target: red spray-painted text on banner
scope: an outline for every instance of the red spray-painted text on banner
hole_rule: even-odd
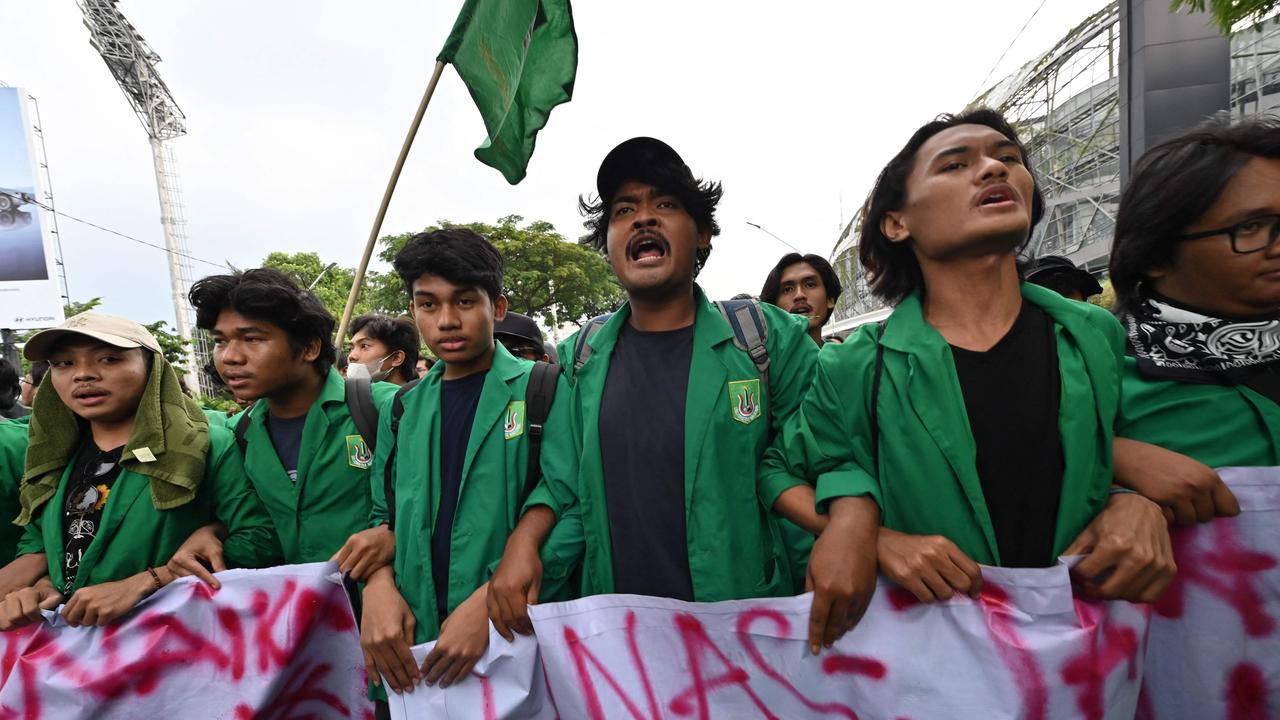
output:
[[[70,628],[57,615],[42,623],[0,635],[0,720],[164,717],[178,713],[191,717],[248,719],[310,717],[372,719],[372,709],[366,697],[363,664],[351,608],[342,585],[332,578],[332,566],[319,564],[220,573],[222,588],[216,591],[193,579],[182,580],[157,593],[122,620],[105,628]]]

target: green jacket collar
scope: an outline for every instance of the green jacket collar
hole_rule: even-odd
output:
[[[695,305],[695,347],[713,346],[733,338],[732,328],[699,286],[694,283]],[[592,356],[588,358],[588,364],[598,355],[607,357],[611,354],[623,327],[631,316],[629,301],[616,311],[598,332],[587,341],[592,348]]]
[[[335,368],[330,368],[319,394],[307,412],[298,460],[297,481],[293,486],[293,501],[296,506],[301,500],[301,494],[296,490],[310,474],[311,466],[332,424],[327,410],[336,403],[341,412],[346,412],[345,401],[345,381]],[[254,428],[258,428],[260,445],[257,449],[261,454],[254,458],[266,464],[270,474],[288,478],[271,442],[265,425],[269,407],[266,399],[260,399],[249,411],[252,417],[249,432],[255,434]],[[250,442],[250,454],[259,443]]]
[[[1044,310],[1054,322],[1062,377],[1087,375],[1088,385],[1063,381],[1059,422],[1067,465],[1059,514],[1059,534],[1071,529],[1065,519],[1079,516],[1083,505],[1097,505],[1096,489],[1089,486],[1090,469],[1097,466],[1110,477],[1111,430],[1118,401],[1119,355],[1095,319],[1088,318],[1099,310],[1065,298],[1050,290],[1023,282],[1021,289],[1022,298]],[[990,557],[999,562],[997,543],[974,462],[976,449],[950,347],[940,333],[925,321],[919,293],[914,293],[900,303],[883,327],[882,346],[907,355],[905,366],[886,362],[883,370],[898,386],[905,387],[912,410],[945,457],[960,485],[982,532]],[[1100,434],[1083,431],[1086,413],[1092,415]],[[1055,543],[1063,548],[1070,540],[1063,535]],[[1100,453],[1106,453],[1104,462],[1096,460]]]
[[[473,464],[485,439],[497,424],[505,418],[505,411],[514,398],[513,382],[522,376],[531,362],[512,356],[501,343],[495,342],[494,358],[485,379],[469,436],[461,476],[460,495],[467,482]],[[430,448],[438,451],[440,410],[439,395],[445,363],[437,362],[419,384],[404,395],[405,416],[417,418],[427,428]],[[433,490],[431,494],[432,513],[424,518],[432,523],[430,530],[434,533],[434,521],[438,515],[439,459],[430,459],[428,472]],[[409,454],[400,456],[403,460],[422,450],[421,446],[406,450]]]
[[[924,355],[938,352],[948,345],[942,335],[924,319],[921,293],[917,291],[901,301],[894,311],[884,323],[881,344],[887,348],[914,355]],[[1105,344],[1106,338],[1088,318],[1088,311],[1082,304],[1065,298],[1053,291],[1030,283],[1022,283],[1020,290],[1023,298],[1045,311],[1055,323],[1064,327],[1070,335]]]
[[[495,341],[495,351],[491,366],[488,372],[503,382],[507,382],[523,374],[528,361],[515,357],[499,342]],[[406,394],[416,394],[421,386],[438,386],[442,379],[446,364],[442,361],[434,364],[423,377],[421,382]],[[338,399],[344,399],[344,395],[340,394]]]
[[[324,380],[319,393],[308,412],[308,422],[315,411],[333,402],[345,403],[345,380],[335,368],[330,369]],[[261,398],[248,411],[254,418],[254,422],[260,424],[264,423],[269,407],[266,398]]]

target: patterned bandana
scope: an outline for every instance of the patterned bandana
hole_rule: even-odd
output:
[[[1259,372],[1280,361],[1280,317],[1251,320],[1218,319],[1177,305],[1148,291],[1135,312],[1123,318],[1127,328],[1129,350],[1136,358],[1139,369],[1145,376],[1208,384],[1245,384]]]

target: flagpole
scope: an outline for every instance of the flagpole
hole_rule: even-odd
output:
[[[337,329],[336,343],[340,350],[352,316],[353,310],[390,202],[406,159],[429,103],[446,64],[444,61],[437,61],[432,75],[407,134],[386,188],[359,265]]]

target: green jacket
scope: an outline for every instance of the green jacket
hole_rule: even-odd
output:
[[[1211,467],[1280,465],[1280,406],[1248,387],[1192,383],[1145,377],[1140,373],[1134,357],[1126,357],[1123,372],[1123,391],[1117,435],[1151,443],[1189,456]]]
[[[798,416],[788,425],[767,454],[762,474],[804,477],[816,483],[819,509],[838,496],[872,496],[880,506],[883,526],[910,534],[943,534],[979,564],[1000,565],[999,552],[977,472],[975,445],[949,344],[924,318],[919,294],[904,299],[882,326],[864,324],[844,344],[823,346],[814,383]],[[1053,552],[1061,553],[1105,505],[1112,478],[1112,440],[1120,393],[1120,367],[1123,350],[1123,331],[1116,319],[1100,307],[1068,300],[1036,285],[1022,284],[1022,297],[1043,309],[1054,322],[1061,381],[1059,422],[1065,466]],[[878,404],[879,462],[873,460],[870,401],[877,342],[882,327],[884,353]]]
[[[345,401],[345,381],[336,370],[331,369],[319,395],[306,415],[299,457],[296,483],[291,481],[280,460],[265,424],[268,408],[266,400],[260,400],[247,410],[251,418],[246,434],[245,469],[275,525],[283,549],[285,562],[290,564],[328,561],[351,535],[366,528],[369,515],[373,457],[355,425]],[[388,383],[374,383],[372,389],[375,408],[386,405],[399,387]],[[239,415],[228,420],[227,427],[232,429],[239,420]]]
[[[209,427],[210,444],[204,479],[193,501],[172,510],[156,510],[151,499],[149,477],[122,469],[104,505],[100,529],[84,555],[74,588],[120,580],[167,563],[179,546],[198,528],[218,520],[229,530],[222,547],[229,567],[264,567],[278,564],[281,552],[269,518],[244,475],[242,458],[231,431],[221,428]],[[45,553],[49,561],[49,576],[55,587],[63,585],[63,505],[73,463],[67,466],[55,495],[38,510],[19,541],[18,554]]]
[[[698,287],[684,426],[685,505],[689,563],[695,600],[702,602],[791,595],[797,592],[788,543],[772,505],[782,491],[803,481],[790,478],[757,479],[757,466],[772,433],[798,408],[813,373],[818,348],[807,335],[806,321],[765,303],[761,305],[769,331],[767,345],[770,361],[768,398],[750,356],[735,346],[732,328]],[[556,455],[571,454],[579,468],[575,474],[546,474],[528,504],[545,504],[559,515],[576,506],[581,515],[586,540],[582,587],[585,595],[613,593],[613,565],[599,436],[600,406],[609,365],[620,330],[630,317],[629,305],[625,305],[588,341],[594,351],[575,376],[570,413],[572,433],[546,437],[547,446],[556,445]],[[754,393],[758,407],[749,419],[735,419],[737,395],[746,390]],[[572,367],[575,335],[559,346],[561,362]]]
[[[28,435],[28,424],[9,420],[0,420],[0,568],[14,559],[19,540],[22,535],[22,528],[12,523],[12,519],[17,517],[20,509],[18,490],[24,470]]]
[[[528,433],[525,398],[533,363],[512,355],[498,342],[492,365],[484,381],[467,446],[452,530],[447,598],[449,613],[490,577],[502,555],[507,538],[520,516],[520,502],[528,469]],[[413,440],[399,444],[392,467],[396,510],[394,568],[397,586],[417,619],[414,644],[435,640],[444,618],[437,616],[431,547],[442,487],[439,460],[441,429],[440,394],[444,363],[436,363],[420,383],[402,396],[403,410],[397,436]],[[542,595],[544,602],[558,599],[572,564],[582,553],[581,525],[572,518],[556,527],[543,550],[545,579]],[[391,433],[391,414],[389,405],[381,414],[374,474],[372,524],[386,522],[385,464],[398,438]],[[545,468],[563,464],[566,458],[557,458],[544,439],[564,431],[569,391],[562,377],[554,406],[545,423],[541,465]]]

